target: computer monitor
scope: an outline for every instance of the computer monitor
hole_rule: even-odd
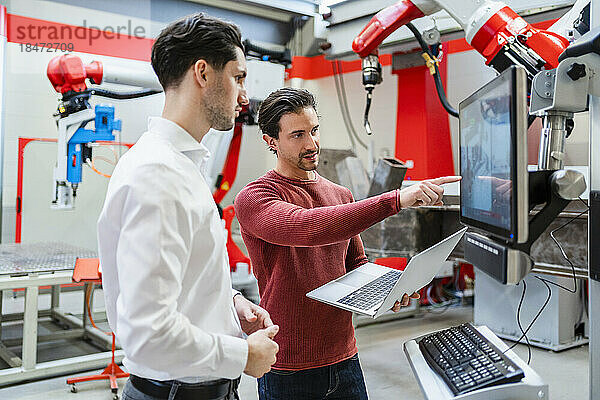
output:
[[[464,224],[509,243],[526,243],[528,234],[528,212],[527,129],[527,81],[525,69],[518,67],[510,67],[459,104],[460,174],[462,178],[460,184],[460,221]]]

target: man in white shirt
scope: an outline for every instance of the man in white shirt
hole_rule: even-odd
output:
[[[131,375],[123,391],[123,399],[193,399],[197,400],[238,399],[237,386],[241,372],[258,378],[268,372],[275,361],[278,345],[272,340],[278,330],[266,311],[232,290],[224,235],[218,212],[210,191],[201,173],[209,155],[208,151],[200,142],[209,129],[230,130],[243,104],[248,102],[244,85],[246,66],[239,28],[232,24],[197,13],[172,23],[161,32],[152,48],[152,65],[165,91],[165,104],[162,117],[150,118],[148,130],[120,160],[113,173],[98,224],[99,255],[103,273],[103,283],[108,320],[125,353],[123,363]],[[245,341],[242,331],[249,335]]]

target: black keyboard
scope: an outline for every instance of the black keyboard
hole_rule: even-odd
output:
[[[470,324],[464,324],[430,334],[418,339],[419,348],[428,363],[436,373],[442,377],[455,395],[459,395],[489,386],[517,382],[524,378],[524,372],[478,331]]]
[[[360,288],[338,300],[339,303],[354,307],[363,310],[368,310],[383,300],[389,293],[402,273],[400,270],[392,270],[368,283]]]

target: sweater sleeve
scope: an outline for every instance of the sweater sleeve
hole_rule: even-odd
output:
[[[287,246],[307,247],[331,244],[350,239],[374,224],[399,211],[398,190],[392,191],[356,202],[338,205],[318,207],[309,209],[284,201],[273,186],[262,182],[256,182],[249,185],[240,192],[235,200],[235,211],[241,227],[245,232],[272,244]]]
[[[348,250],[346,256],[345,263],[346,271],[348,272],[368,262],[368,260],[365,254],[363,244],[361,239],[358,234],[350,239]]]

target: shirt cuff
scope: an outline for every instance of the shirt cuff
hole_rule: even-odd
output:
[[[401,203],[400,200],[400,189],[396,189],[395,192],[396,203],[395,204],[396,212],[400,212],[402,209]]]
[[[246,366],[248,355],[248,345],[246,340],[237,337],[225,335],[221,335],[220,337],[222,352],[223,350],[223,359],[221,365],[221,370],[218,376],[221,376],[225,378],[234,379],[238,378],[243,372]]]

